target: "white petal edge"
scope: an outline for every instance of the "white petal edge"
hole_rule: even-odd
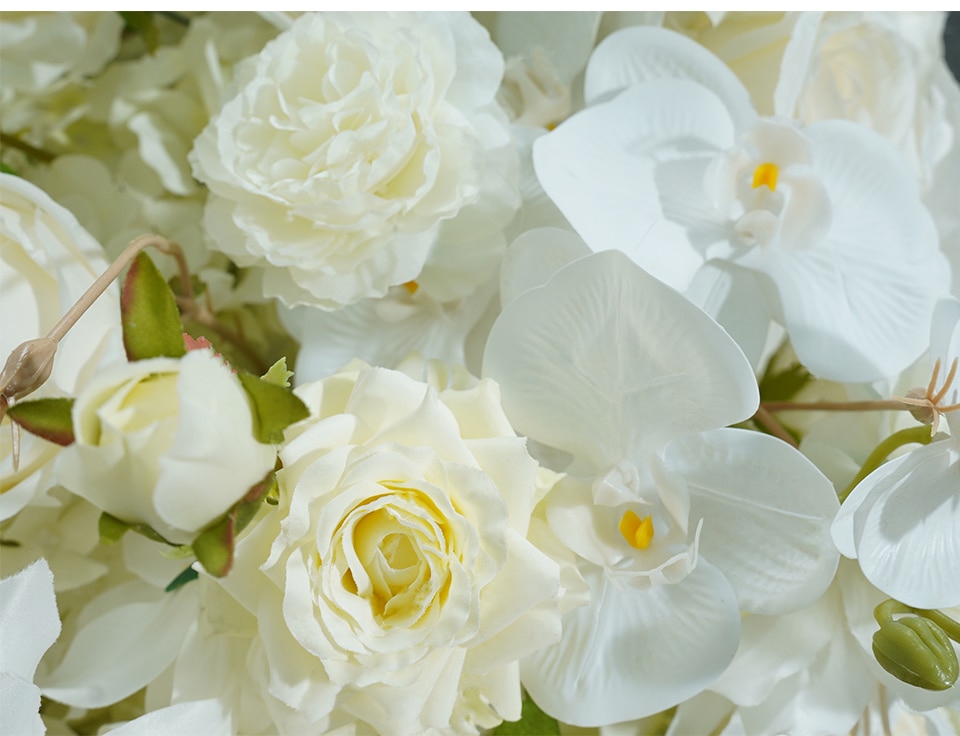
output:
[[[526,292],[505,308],[492,329],[485,352],[483,373],[500,383],[503,407],[517,432],[586,460],[599,470],[625,459],[638,460],[675,437],[724,426],[750,417],[759,402],[755,376],[741,350],[719,326],[686,299],[636,266],[624,254],[613,251],[589,255],[559,270],[546,285]]]
[[[700,554],[723,572],[737,592],[740,606],[744,611],[770,615],[786,613],[813,603],[827,589],[836,571],[839,555],[830,540],[830,525],[840,506],[832,483],[799,451],[777,438],[742,429],[719,429],[699,435],[681,438],[671,443],[665,450],[665,465],[683,477],[690,491],[692,524],[704,519],[700,542]]]
[[[540,709],[563,722],[586,727],[605,725],[644,717],[668,708],[698,693],[716,679],[733,658],[739,637],[739,615],[734,592],[717,568],[703,562],[679,584],[658,586],[650,590],[620,589],[597,569],[588,576],[592,591],[592,604],[564,615],[562,642],[521,660],[521,681]]]
[[[183,702],[150,712],[109,732],[113,736],[174,736],[178,734],[203,734],[207,736],[230,736],[233,732],[231,715],[226,710],[223,702],[217,699]]]

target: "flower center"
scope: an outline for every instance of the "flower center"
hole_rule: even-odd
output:
[[[776,164],[767,162],[757,166],[752,177],[752,188],[756,189],[765,184],[771,192],[776,191],[779,170]]]
[[[644,550],[648,548],[654,538],[654,530],[652,516],[647,516],[642,519],[633,511],[627,510],[623,515],[619,523],[618,528],[625,540],[634,548]]]

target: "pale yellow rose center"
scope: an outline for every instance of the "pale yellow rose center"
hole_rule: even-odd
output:
[[[177,416],[179,412],[179,400],[176,388],[178,373],[153,374],[139,381],[125,396],[119,407],[123,417],[122,426],[125,431],[134,432],[164,419]]]

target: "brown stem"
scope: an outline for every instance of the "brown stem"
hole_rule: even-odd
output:
[[[799,446],[797,442],[765,407],[761,405],[753,417],[773,435],[786,442],[797,449]]]
[[[0,132],[0,145],[5,145],[21,151],[31,157],[43,163],[51,163],[57,156],[39,148],[35,147],[15,136]]]
[[[810,402],[793,402],[789,401],[777,402],[762,402],[761,407],[767,411],[773,413],[787,411],[870,411],[893,410],[909,410],[905,403],[896,398],[889,400],[878,400],[835,402],[824,401]]]

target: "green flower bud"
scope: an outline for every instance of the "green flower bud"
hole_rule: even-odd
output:
[[[881,628],[873,635],[873,651],[878,662],[885,670],[906,683],[929,690],[944,690],[949,688],[958,680],[958,658],[951,642],[942,629],[930,620],[914,616],[910,616],[895,620],[891,619],[881,622]]]

